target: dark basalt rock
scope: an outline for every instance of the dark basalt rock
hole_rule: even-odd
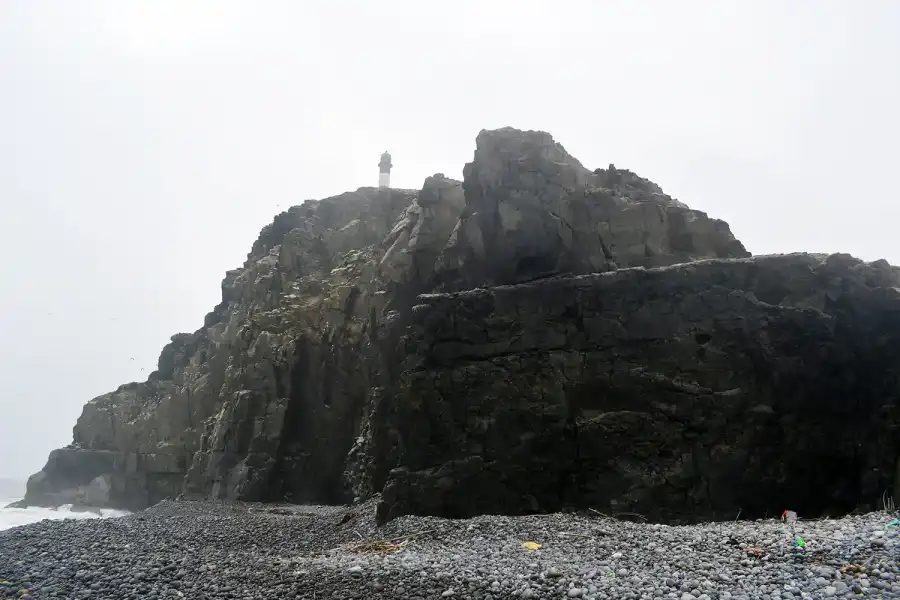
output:
[[[658,186],[621,167],[589,171],[543,131],[482,130],[462,182],[435,174],[418,191],[368,188],[290,208],[262,230],[244,265],[225,274],[221,300],[194,334],[175,334],[146,382],[128,384],[87,404],[75,427],[72,446],[52,452],[46,467],[30,479],[25,503],[50,505],[66,503],[139,508],[173,496],[336,504],[383,493],[380,519],[411,512],[452,516],[592,507],[606,511],[637,511],[661,520],[761,514],[788,506],[808,512],[870,503],[897,480],[896,331],[897,270],[883,262],[866,264],[845,256],[794,255],[752,258],[725,224],[664,194]]]
[[[885,262],[867,264],[845,255],[798,254],[734,260],[710,260],[648,270],[641,268],[422,298],[415,324],[403,333],[404,372],[390,401],[380,404],[372,418],[373,463],[385,465],[372,486],[385,486],[379,513],[382,520],[409,513],[463,517],[481,513],[517,513],[588,506],[606,513],[633,511],[655,520],[695,520],[773,515],[779,506],[800,507],[807,516],[874,505],[896,482],[900,441],[898,370],[900,353],[900,274]]]

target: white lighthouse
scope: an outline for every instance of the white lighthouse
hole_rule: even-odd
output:
[[[379,164],[379,179],[378,188],[390,188],[390,171],[392,167],[390,152],[385,151],[381,156]]]

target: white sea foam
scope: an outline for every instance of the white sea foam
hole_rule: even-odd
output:
[[[0,531],[14,527],[47,519],[74,519],[105,518],[122,516],[129,513],[125,511],[106,509],[83,510],[73,511],[71,505],[65,505],[56,509],[39,507],[13,508],[6,508],[7,505],[18,500],[17,498],[5,499],[0,498]]]

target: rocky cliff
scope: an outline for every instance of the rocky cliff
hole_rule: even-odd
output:
[[[900,346],[900,278],[896,269],[883,262],[867,264],[845,256],[797,255],[705,261],[647,270],[638,268],[451,294],[427,295],[415,309],[414,323],[398,334],[398,357],[404,361],[398,383],[374,409],[370,439],[371,480],[383,490],[382,519],[405,513],[469,516],[480,512],[557,510],[564,507],[592,507],[603,512],[635,512],[657,520],[723,518],[775,514],[780,506],[798,507],[807,515],[846,512],[879,499],[900,477],[900,412],[897,401]]]
[[[505,129],[481,132],[461,183],[435,174],[418,190],[366,189],[293,207],[264,228],[242,267],[226,274],[220,303],[194,334],[177,334],[161,354],[158,368],[146,382],[129,384],[89,402],[75,427],[73,445],[53,452],[43,470],[29,479],[27,503],[75,502],[137,508],[174,496],[331,503],[382,494],[381,519],[408,512],[460,516],[486,512],[527,512],[586,506],[605,511],[636,511],[660,519],[690,519],[770,512],[789,504],[815,511],[844,510],[870,502],[900,479],[896,356],[900,356],[900,273],[885,262],[866,264],[845,256],[793,255],[751,258],[723,223],[666,196],[658,186],[624,169],[586,169],[546,133]]]

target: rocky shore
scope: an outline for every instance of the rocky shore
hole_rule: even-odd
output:
[[[596,514],[556,514],[513,517],[485,516],[462,520],[406,516],[376,527],[374,502],[341,507],[182,502],[165,501],[141,512],[115,519],[43,522],[0,532],[0,598],[159,599],[168,598],[262,600],[277,598],[414,600],[447,598],[497,600],[502,598],[673,599],[681,600],[829,598],[900,598],[900,526],[891,524],[896,516],[881,512],[785,525],[775,518],[684,526],[659,525]]]

